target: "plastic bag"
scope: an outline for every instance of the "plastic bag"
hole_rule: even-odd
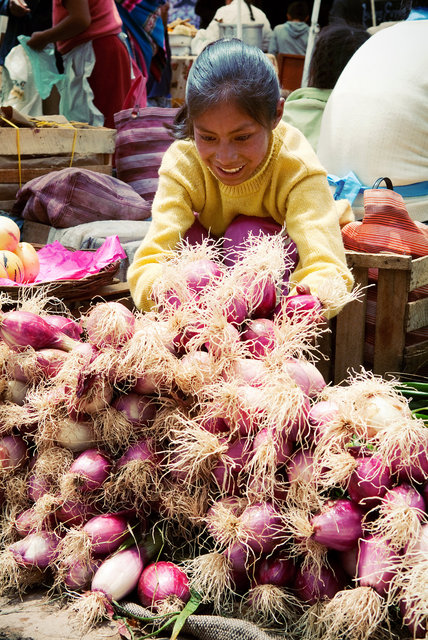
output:
[[[53,43],[48,44],[43,50],[37,51],[28,46],[29,36],[19,35],[18,39],[30,60],[34,77],[34,81],[38,92],[42,99],[46,99],[51,93],[53,86],[57,84],[64,77],[57,70],[55,55],[55,49]]]
[[[42,106],[42,99],[37,90],[32,66],[29,58],[23,46],[20,44],[12,48],[8,55],[6,56],[2,75],[2,104],[13,107],[23,114],[33,116],[39,116],[43,113]]]

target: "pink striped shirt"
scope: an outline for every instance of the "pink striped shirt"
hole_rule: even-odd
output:
[[[122,28],[122,22],[120,17],[114,0],[88,0],[91,17],[91,23],[87,29],[70,39],[58,42],[57,47],[60,53],[64,54],[81,44],[104,36],[113,35],[120,33]],[[69,15],[61,0],[54,0],[53,5],[53,25],[55,25]]]

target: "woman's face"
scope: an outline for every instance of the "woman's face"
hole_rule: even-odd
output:
[[[231,186],[240,184],[252,176],[263,160],[267,152],[272,130],[278,123],[281,117],[283,109],[283,100],[279,100],[276,119],[272,124],[272,128],[268,128],[260,124],[234,103],[222,103],[208,109],[193,121],[195,143],[202,160],[220,181]]]

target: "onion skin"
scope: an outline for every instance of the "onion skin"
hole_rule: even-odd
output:
[[[101,559],[92,559],[89,563],[77,561],[71,566],[69,568],[64,578],[64,583],[68,589],[75,591],[81,591],[89,587],[90,584],[95,572],[99,567],[102,561]]]
[[[396,557],[394,553],[383,540],[374,536],[370,536],[360,540],[360,551],[357,566],[357,571],[358,585],[371,587],[384,597],[387,594],[390,582],[395,573],[393,566],[394,561]]]
[[[171,562],[160,561],[149,565],[142,572],[138,582],[138,596],[142,605],[156,611],[161,604],[165,600],[170,596],[175,596],[185,604],[190,598],[190,591],[187,577],[184,573],[178,566]]]
[[[255,577],[256,584],[272,584],[280,587],[292,584],[296,572],[296,568],[293,561],[287,556],[285,552],[274,554],[266,558],[262,559],[256,568]]]
[[[135,589],[137,585],[144,566],[144,557],[138,547],[134,546],[127,549],[123,550],[104,560],[94,574],[91,584],[91,591],[100,591],[107,595],[109,599],[119,601]]]
[[[296,575],[294,581],[294,589],[298,597],[309,604],[316,604],[319,600],[332,599],[337,592],[343,589],[346,583],[346,579],[341,575],[339,571],[333,572],[333,570],[326,566],[322,566],[320,570],[320,576],[315,575],[310,570],[299,567],[296,571]]]
[[[30,346],[36,350],[53,347],[69,351],[75,346],[76,342],[57,329],[51,326],[41,317],[34,313],[25,311],[10,311],[0,315],[0,335],[4,342],[11,348],[18,351]]]
[[[295,295],[285,297],[281,300],[280,307],[276,309],[276,312],[280,314],[284,314],[291,318],[298,320],[300,315],[301,316],[311,315],[315,321],[321,320],[323,308],[319,299],[315,296],[311,294],[303,294],[299,295]]]
[[[76,340],[80,340],[83,330],[80,324],[78,324],[75,320],[59,315],[46,315],[48,316],[43,316],[44,320],[52,327],[58,329],[66,335]]]
[[[70,527],[83,525],[91,518],[100,514],[99,510],[93,502],[81,502],[72,500],[68,500],[63,502],[55,514],[56,519]]]
[[[267,502],[261,502],[250,505],[244,510],[239,518],[240,524],[244,533],[244,538],[247,545],[257,553],[269,553],[279,544],[284,541],[283,534],[283,525],[281,517],[279,513],[271,503]]]
[[[223,276],[223,272],[219,265],[212,260],[206,259],[200,259],[191,262],[185,265],[183,270],[187,286],[192,292],[198,296],[202,293],[205,288],[215,282],[219,282]]]
[[[258,318],[249,321],[241,333],[241,338],[245,343],[253,357],[258,358],[262,358],[268,354],[274,348],[276,340],[275,333],[275,327],[274,322],[266,318]]]
[[[356,504],[349,500],[345,499],[339,499],[337,500],[329,500],[323,506],[321,513],[314,516],[310,521],[314,531],[312,536],[314,540],[330,549],[340,551],[344,551],[352,549],[363,535],[362,524],[363,511]]]
[[[18,563],[28,567],[35,566],[42,570],[46,569],[52,562],[55,558],[56,554],[56,549],[60,539],[55,533],[44,531],[32,532],[17,542],[12,544],[7,548],[14,554],[15,558]]]
[[[149,426],[154,419],[156,414],[156,405],[153,398],[154,397],[137,394],[135,393],[130,393],[121,395],[113,401],[112,406],[118,411],[124,414],[125,416],[134,426],[139,427]]]
[[[115,551],[129,535],[126,517],[115,514],[103,514],[94,517],[87,521],[83,528],[90,538],[92,543],[92,550],[95,555],[106,555]]]
[[[124,345],[133,335],[135,331],[136,319],[133,313],[124,305],[118,302],[110,301],[96,304],[89,312],[86,317],[84,323],[88,338],[90,344],[100,349],[106,347],[118,348]]]
[[[0,470],[16,470],[23,467],[28,457],[28,449],[23,439],[19,436],[10,435],[12,436],[5,436],[0,439],[0,449],[2,453],[0,456]]]
[[[384,495],[383,504],[387,511],[388,506],[395,507],[408,507],[417,510],[419,519],[422,520],[424,516],[425,506],[424,500],[421,494],[412,486],[406,483],[403,483],[388,490]]]
[[[111,468],[111,462],[106,454],[96,449],[89,449],[84,451],[74,460],[69,469],[68,474],[76,474],[81,480],[78,486],[81,493],[93,491],[101,487],[108,476]]]
[[[378,455],[360,457],[356,463],[356,467],[349,478],[348,491],[349,495],[353,501],[365,508],[371,508],[380,503],[379,499],[383,497],[388,489],[392,486],[392,478],[388,468]]]

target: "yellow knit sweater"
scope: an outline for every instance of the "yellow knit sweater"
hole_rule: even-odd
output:
[[[199,213],[199,222],[217,236],[221,236],[235,217],[240,214],[271,218],[284,227],[298,248],[299,262],[292,278],[293,282],[308,285],[312,293],[317,294],[317,284],[340,274],[349,290],[354,279],[346,266],[344,249],[339,225],[353,220],[352,210],[347,200],[334,201],[326,177],[326,173],[308,142],[298,130],[282,121],[274,130],[266,157],[251,178],[236,186],[228,186],[219,181],[201,160],[193,141],[175,141],[164,155],[159,173],[159,183],[152,207],[152,221],[148,232],[137,251],[127,274],[132,297],[138,309],[147,310],[152,306],[151,295],[152,285],[161,276],[162,266],[159,261],[173,252],[180,240],[195,220],[194,212]]]

